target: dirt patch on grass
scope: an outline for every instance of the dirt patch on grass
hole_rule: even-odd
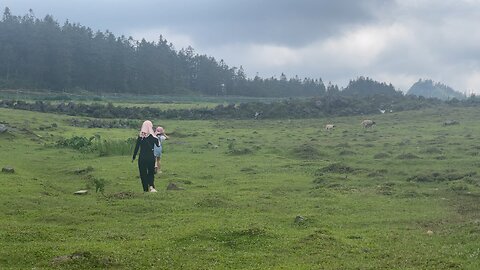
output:
[[[127,192],[119,192],[107,195],[105,196],[109,199],[130,199],[138,196],[133,192],[129,191],[125,191]]]
[[[95,170],[94,169],[92,166],[87,166],[89,167],[76,169],[73,172],[74,174],[79,175],[84,175],[89,173]]]
[[[103,269],[120,265],[113,259],[111,257],[102,255],[87,251],[78,251],[68,255],[59,256],[52,259],[51,265],[55,267],[59,267],[69,269],[91,269],[96,268]]]

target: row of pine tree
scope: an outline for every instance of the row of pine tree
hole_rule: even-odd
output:
[[[288,78],[283,74],[278,78],[247,77],[242,67],[230,67],[222,60],[218,61],[213,57],[196,53],[192,47],[177,50],[161,35],[156,43],[144,40],[138,41],[130,37],[116,36],[109,31],[95,31],[88,27],[66,21],[62,26],[49,14],[42,19],[36,18],[31,10],[28,14],[21,16],[14,16],[7,7],[0,22],[0,89],[45,89],[55,91],[70,91],[83,90],[100,94],[105,93],[118,93],[164,95],[206,95],[211,96],[228,95],[264,97],[320,96],[326,93],[339,93],[338,86],[329,84],[327,88],[321,79],[301,78]],[[370,79],[361,78],[356,81],[351,81],[345,91],[356,86],[370,87],[364,83],[392,91],[394,86],[376,83]]]

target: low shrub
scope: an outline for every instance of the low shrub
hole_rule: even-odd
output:
[[[74,137],[67,139],[61,138],[56,144],[57,146],[71,148],[77,150],[83,150],[91,146],[92,144],[92,140],[93,138],[88,139],[88,138],[80,136],[74,136]]]

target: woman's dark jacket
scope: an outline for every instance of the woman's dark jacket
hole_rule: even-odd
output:
[[[149,137],[143,138],[139,136],[137,139],[135,149],[133,155],[133,160],[135,159],[138,151],[140,148],[139,160],[152,159],[154,159],[154,155],[153,151],[154,145],[159,146],[159,142],[157,138],[151,135],[147,136]]]

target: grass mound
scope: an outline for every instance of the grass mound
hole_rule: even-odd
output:
[[[317,159],[323,156],[323,155],[314,145],[307,143],[305,143],[293,148],[292,152],[293,156],[297,157],[298,158],[308,160],[312,160]]]
[[[343,174],[352,173],[356,171],[356,169],[342,163],[333,163],[318,170],[318,172],[323,173],[334,173]]]
[[[381,152],[382,153],[379,153],[375,154],[373,158],[376,159],[382,159],[389,158],[390,156],[389,154]]]
[[[357,154],[356,152],[348,150],[343,150],[339,152],[339,156],[352,156]]]
[[[399,159],[404,160],[416,159],[420,159],[420,157],[414,154],[410,153],[404,153],[399,155],[395,158]]]
[[[436,147],[429,147],[421,151],[421,153],[428,154],[442,154],[443,152],[442,150]]]
[[[78,251],[69,255],[65,255],[56,257],[52,259],[51,265],[54,267],[59,267],[67,269],[85,269],[102,268],[102,269],[110,267],[116,266],[117,264],[112,258],[91,252],[87,251]]]
[[[465,178],[468,180],[467,181],[477,174],[476,172],[469,172],[464,174],[452,172],[434,172],[430,174],[423,174],[415,175],[407,179],[408,181],[419,182],[442,182],[460,180]]]
[[[238,148],[234,140],[232,140],[228,145],[228,149],[227,154],[234,155],[245,155],[253,153],[253,152],[254,151],[249,148],[243,147],[245,148]]]

